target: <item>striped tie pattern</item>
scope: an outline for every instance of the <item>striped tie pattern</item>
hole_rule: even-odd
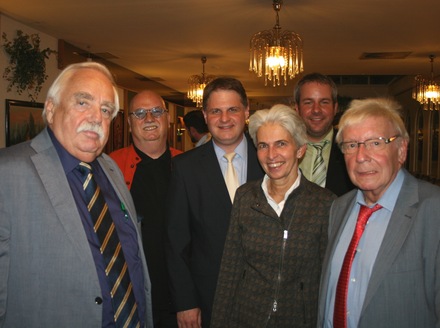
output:
[[[353,260],[355,256],[357,247],[360,239],[365,229],[366,224],[371,215],[382,207],[381,205],[377,204],[372,208],[362,205],[359,212],[355,229],[344,259],[337,285],[336,291],[334,312],[333,325],[334,328],[347,328],[347,300],[349,281],[350,273]]]
[[[92,168],[88,163],[81,162],[78,167],[82,177],[83,187],[86,196],[87,206],[92,221],[94,225],[94,230],[101,244],[100,251],[104,259],[106,266],[105,272],[109,280],[111,288],[111,295],[114,312],[114,319],[117,327],[140,327],[139,317],[127,266],[114,223],[108,210],[108,206],[104,199],[100,188],[96,183],[93,177]]]
[[[321,187],[325,187],[326,173],[326,168],[323,156],[323,150],[327,143],[327,139],[323,142],[319,143],[312,143],[311,145],[316,149],[317,153],[316,157],[313,164],[312,177],[312,182],[313,182],[321,186]]]
[[[238,177],[234,166],[232,161],[236,154],[235,152],[230,152],[232,153],[225,154],[224,157],[228,162],[228,165],[225,174],[225,182],[232,202],[233,202],[235,195],[236,190],[239,186]]]

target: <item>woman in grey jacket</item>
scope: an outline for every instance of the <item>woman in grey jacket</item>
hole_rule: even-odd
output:
[[[304,178],[298,168],[298,162],[305,152],[307,146],[306,127],[296,111],[285,105],[275,105],[269,110],[258,110],[250,119],[249,132],[257,148],[258,159],[266,174],[262,180],[247,183],[238,189],[234,201],[229,230],[225,245],[213,308],[211,327],[227,328],[240,327],[316,327],[319,285],[321,266],[327,242],[327,231],[329,210],[335,195]]]

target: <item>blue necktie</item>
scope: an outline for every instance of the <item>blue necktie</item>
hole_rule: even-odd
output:
[[[127,266],[115,226],[100,188],[96,183],[93,177],[92,168],[89,164],[82,162],[77,167],[80,172],[82,177],[83,187],[86,197],[87,206],[92,221],[94,225],[94,230],[101,244],[100,251],[104,259],[106,266],[105,272],[108,278],[111,288],[111,295],[114,312],[114,319],[117,327],[140,327],[139,317]]]

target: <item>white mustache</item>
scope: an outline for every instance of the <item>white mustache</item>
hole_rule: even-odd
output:
[[[99,139],[103,139],[104,137],[104,132],[101,125],[99,125],[91,123],[82,123],[78,128],[76,132],[78,133],[86,131],[93,132],[97,133],[99,135]]]

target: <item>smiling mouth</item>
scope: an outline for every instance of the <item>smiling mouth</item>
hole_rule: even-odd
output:
[[[157,126],[146,126],[142,129],[145,131],[150,131],[154,130],[158,128]]]
[[[277,168],[283,165],[285,163],[283,162],[278,162],[274,163],[270,163],[266,164],[269,166],[267,167],[273,168]]]

